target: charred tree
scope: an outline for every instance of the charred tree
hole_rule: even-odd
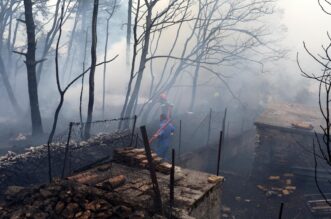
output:
[[[39,107],[38,92],[37,80],[36,73],[36,66],[37,64],[35,51],[36,51],[35,27],[33,15],[32,4],[31,0],[24,0],[25,18],[26,30],[28,47],[26,55],[25,53],[26,59],[25,63],[27,68],[28,90],[29,97],[30,103],[31,118],[32,126],[32,135],[35,136],[39,135],[43,133],[42,121]]]
[[[135,76],[134,75],[136,60],[138,51],[137,50],[137,49],[139,42],[137,34],[138,24],[138,22],[140,14],[139,11],[140,13],[139,7],[140,9],[140,0],[138,0],[137,3],[136,11],[135,16],[133,31],[134,38],[133,47],[133,52],[131,65],[130,76],[124,102],[121,113],[121,118],[123,118],[124,117],[130,95],[131,94],[132,84]],[[122,128],[122,120],[119,124],[119,128]]]
[[[313,140],[313,152],[315,169],[314,173],[315,183],[317,188],[321,195],[327,203],[331,206],[330,198],[328,199],[325,192],[325,188],[321,185],[319,176],[318,175],[318,170],[319,166],[323,166],[322,163],[326,164],[329,170],[331,167],[331,102],[331,59],[330,55],[331,49],[331,36],[328,32],[327,35],[329,42],[327,46],[322,45],[322,53],[315,55],[309,50],[303,41],[303,46],[307,54],[320,66],[322,70],[319,69],[319,72],[308,72],[304,70],[299,60],[299,55],[297,55],[297,63],[300,70],[303,76],[304,77],[312,80],[318,82],[318,103],[320,112],[322,116],[323,122],[320,127],[322,134],[318,134],[315,130],[315,137]],[[317,0],[320,6],[324,13],[331,15],[330,11],[331,7],[331,2],[324,0]],[[328,180],[328,186],[330,186],[331,182]]]
[[[65,63],[63,66],[63,78],[64,78],[66,74],[66,70],[68,69],[69,63],[71,60],[71,66],[69,69],[71,70],[68,72],[71,72],[72,67],[75,57],[75,55],[72,56],[71,54],[73,49],[74,39],[76,38],[77,26],[77,25],[79,21],[80,16],[79,11],[80,9],[78,8],[80,5],[77,6],[77,11],[75,17],[73,27],[71,32],[70,37],[67,48],[67,52],[66,53],[67,55]],[[69,73],[69,80],[71,75]]]
[[[51,47],[56,35],[58,30],[59,20],[59,11],[61,0],[57,0],[55,8],[54,17],[53,19],[51,28],[47,33],[45,41],[43,48],[42,54],[42,58],[45,58]],[[38,66],[37,71],[37,83],[39,83],[43,68],[43,62]]]
[[[48,155],[49,175],[49,179],[51,182],[52,178],[51,157],[51,143],[52,143],[57,126],[59,114],[60,114],[64,101],[65,95],[66,93],[73,84],[91,70],[92,66],[85,70],[80,74],[73,79],[70,83],[63,88],[61,86],[59,68],[59,50],[62,33],[62,28],[64,20],[64,12],[65,2],[64,2],[61,8],[61,13],[59,27],[59,33],[56,45],[55,54],[56,82],[58,91],[60,96],[60,100],[56,109],[54,116],[52,128],[49,136],[47,145],[48,147]],[[105,62],[99,63],[94,65],[94,67],[108,63],[114,60],[117,56],[111,60]]]
[[[80,128],[81,132],[81,136],[83,139],[83,119],[82,104],[84,88],[84,80],[85,76],[84,75],[82,76],[81,85],[80,95],[79,104],[79,114],[81,126]],[[87,45],[88,38],[88,34],[86,31],[85,42],[84,52],[83,67],[83,73],[85,70],[86,61]]]
[[[107,16],[106,27],[106,39],[104,51],[104,62],[106,62],[107,58],[108,50],[109,32],[110,19],[111,19],[114,13],[116,7],[117,1],[115,0],[114,3],[114,5],[111,12],[107,10],[108,18]],[[106,78],[107,64],[104,64],[103,75],[103,88],[102,105],[102,115],[104,119],[105,113],[105,98],[106,82]]]
[[[10,82],[9,75],[7,69],[11,67],[12,51],[16,40],[15,36],[16,32],[14,32],[14,37],[12,37],[12,30],[13,14],[17,11],[20,6],[21,2],[11,1],[8,0],[3,2],[0,6],[0,63],[0,79],[2,79],[5,89],[6,90],[11,104],[14,110],[17,115],[22,115],[22,110],[18,103],[11,84]],[[6,46],[9,52],[7,55],[8,59],[4,59],[3,55],[3,51],[5,51],[4,46],[5,41],[4,36],[6,29],[9,24],[8,31],[7,44]],[[16,22],[16,26],[17,26],[19,22]],[[4,64],[7,63],[7,65]]]
[[[226,80],[228,76],[221,72],[223,66],[235,66],[239,63],[247,63],[257,65],[264,71],[264,63],[268,60],[277,60],[283,58],[287,51],[275,48],[278,40],[270,38],[271,34],[261,20],[267,16],[273,14],[273,0],[254,1],[254,0],[243,1],[239,4],[235,1],[205,0],[194,1],[194,16],[187,22],[190,27],[190,32],[177,33],[185,37],[184,46],[180,47],[183,50],[177,55],[170,50],[169,54],[163,55],[156,54],[148,58],[147,61],[163,58],[165,62],[162,73],[157,78],[158,82],[153,87],[152,95],[145,103],[151,103],[142,106],[138,115],[143,112],[142,118],[146,118],[158,101],[155,101],[161,93],[170,92],[176,85],[180,76],[189,72],[192,77],[191,103],[187,107],[191,112],[194,108],[196,95],[199,89],[199,78],[202,78],[201,74],[210,74],[211,82],[218,80],[225,85],[227,91],[241,104],[240,100],[232,91]],[[233,40],[240,37],[241,41]],[[173,43],[176,46],[176,37]],[[257,13],[250,13],[253,11]]]
[[[96,57],[97,37],[97,22],[98,12],[99,0],[94,0],[93,14],[92,19],[92,35],[91,56],[91,65],[89,79],[89,95],[88,108],[86,124],[84,132],[84,137],[89,139],[91,126],[92,118],[94,103],[94,78],[96,66],[97,57]]]
[[[1,55],[0,58],[0,74],[2,78],[2,80],[4,84],[5,88],[7,91],[10,102],[12,104],[13,108],[14,109],[16,114],[20,115],[22,114],[22,110],[19,105],[14,94],[13,90],[7,75],[7,72],[5,72],[5,67]]]
[[[126,46],[126,60],[128,66],[130,62],[130,45],[131,37],[132,15],[132,0],[128,0],[128,6],[127,23],[127,29]]]
[[[133,52],[133,59],[135,62],[136,56],[140,56],[139,63],[136,68],[135,63],[131,63],[131,73],[127,93],[123,107],[121,115],[127,117],[134,115],[136,110],[141,86],[144,76],[145,69],[147,62],[151,59],[148,56],[150,50],[151,42],[151,38],[152,34],[160,31],[164,29],[168,28],[181,22],[178,18],[179,16],[181,19],[181,14],[186,8],[182,6],[186,3],[191,1],[185,1],[179,0],[169,1],[169,4],[165,7],[159,10],[157,6],[160,1],[158,0],[151,1],[144,1],[143,5],[139,0],[137,3],[135,16],[134,31],[134,46],[137,50]],[[124,127],[128,127],[128,122],[125,123]],[[133,85],[133,81],[135,82]]]
[[[129,117],[133,112],[133,108],[138,98],[139,93],[143,77],[143,75],[145,67],[147,61],[147,57],[149,48],[151,29],[152,21],[152,11],[149,7],[147,11],[146,22],[146,29],[145,33],[143,46],[141,55],[140,59],[140,63],[138,69],[136,82],[129,101],[128,104],[126,111],[126,117]]]

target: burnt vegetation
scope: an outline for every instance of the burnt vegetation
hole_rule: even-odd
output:
[[[209,218],[221,216],[225,218],[268,218],[285,215],[295,218],[309,218],[316,214],[331,215],[330,191],[331,143],[331,34],[327,33],[327,41],[320,55],[303,42],[303,48],[310,61],[301,58],[297,50],[283,44],[287,37],[283,23],[289,23],[288,15],[280,7],[282,0],[25,0],[0,0],[0,217],[9,218],[48,218],[52,215],[61,218],[178,218],[184,217]],[[331,15],[331,1],[319,0],[315,4],[323,15]],[[311,104],[319,108],[311,110]],[[301,76],[310,80],[301,81]]]

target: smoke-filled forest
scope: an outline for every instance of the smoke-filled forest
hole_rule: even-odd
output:
[[[331,37],[328,27],[331,16],[331,1],[324,0],[89,0],[0,0],[0,218],[251,218],[331,218],[331,137],[331,117],[330,113],[331,91]]]

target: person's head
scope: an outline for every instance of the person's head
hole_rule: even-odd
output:
[[[160,117],[160,121],[163,121],[167,119],[165,118],[167,118],[165,114],[161,114]]]
[[[160,96],[160,101],[163,102],[167,102],[167,97],[165,93],[161,93]]]

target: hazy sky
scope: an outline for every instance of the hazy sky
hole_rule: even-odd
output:
[[[287,27],[288,31],[285,42],[288,45],[292,45],[294,50],[302,50],[302,41],[305,41],[309,47],[320,47],[321,42],[326,42],[326,32],[327,30],[331,31],[330,25],[331,21],[331,16],[327,15],[323,12],[318,4],[318,0],[279,0],[279,7],[283,9],[284,13],[281,22]]]

